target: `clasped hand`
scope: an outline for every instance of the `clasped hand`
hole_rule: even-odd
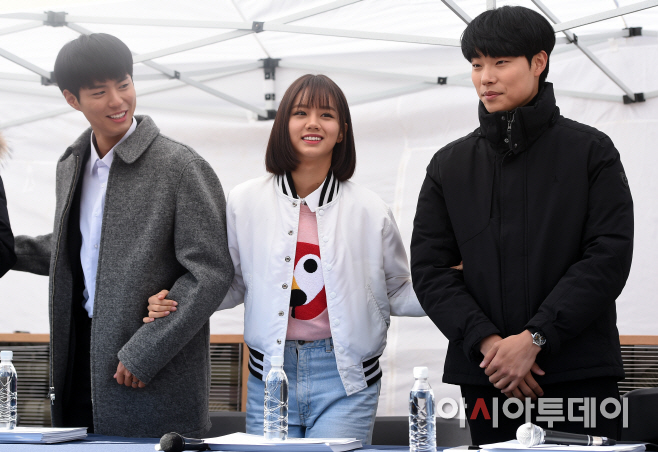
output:
[[[544,375],[545,373],[538,365],[535,360],[541,348],[532,343],[532,335],[526,330],[520,334],[510,336],[504,339],[498,335],[493,335],[486,338],[481,342],[480,350],[484,354],[484,358],[480,365],[493,385],[508,397],[522,398],[529,397],[534,400],[538,397],[543,395],[543,391],[534,378],[533,374]]]
[[[135,376],[124,366],[122,362],[119,362],[116,373],[112,377],[116,379],[118,384],[122,384],[128,387],[139,388],[144,388],[146,384],[142,382]]]

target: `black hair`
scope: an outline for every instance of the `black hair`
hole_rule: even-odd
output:
[[[512,57],[525,56],[530,65],[534,56],[543,50],[549,57],[555,45],[555,33],[553,28],[546,18],[537,12],[527,8],[518,6],[504,6],[499,8],[488,10],[480,14],[468,24],[461,37],[461,48],[464,57],[469,61],[480,56],[499,57]],[[545,81],[549,71],[549,61],[539,78],[540,88]]]
[[[89,88],[95,83],[110,80],[122,81],[128,74],[132,79],[133,71],[133,60],[131,51],[121,40],[112,35],[101,33],[95,33],[88,35],[81,35],[76,39],[65,44],[59,52],[55,64],[54,73],[57,84],[61,91],[68,90],[79,100],[79,92],[81,88]]]
[[[348,180],[354,174],[356,163],[356,153],[350,111],[345,95],[335,82],[325,75],[315,75],[307,74],[294,81],[284,94],[276,114],[265,156],[266,170],[274,174],[281,175],[288,171],[294,171],[300,163],[292,144],[289,132],[289,123],[296,98],[301,92],[300,105],[322,108],[333,104],[336,109],[339,123],[343,132],[343,139],[335,144],[333,149],[331,167],[334,177],[340,181]]]

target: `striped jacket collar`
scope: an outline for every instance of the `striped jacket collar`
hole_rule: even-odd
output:
[[[329,171],[328,175],[318,189],[304,199],[313,213],[317,208],[327,204],[334,200],[337,196],[339,189],[340,183],[334,176],[332,171]],[[283,175],[276,175],[275,180],[277,187],[285,195],[296,199],[300,199],[295,189],[291,172],[287,172]]]

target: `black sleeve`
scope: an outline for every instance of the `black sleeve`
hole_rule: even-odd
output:
[[[629,275],[632,257],[634,229],[633,204],[628,182],[618,153],[610,139],[606,137],[591,151],[588,169],[590,185],[587,218],[582,240],[582,253],[580,259],[572,265],[542,303],[536,315],[526,325],[540,329],[546,337],[549,353],[556,353],[563,342],[577,335],[595,320],[602,309],[614,302],[621,292]]]
[[[477,346],[485,337],[501,333],[485,314],[468,291],[464,282],[462,271],[450,268],[460,264],[462,259],[452,227],[440,182],[438,167],[435,157],[429,167],[420,192],[414,223],[411,245],[411,267],[414,289],[425,312],[451,342],[462,343],[464,352],[471,361],[479,361],[481,357]]]
[[[0,277],[4,275],[7,271],[13,267],[16,261],[16,257],[14,249],[14,239],[10,225],[7,207],[6,195],[1,177],[0,180]]]

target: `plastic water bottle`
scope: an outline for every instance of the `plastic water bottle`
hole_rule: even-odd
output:
[[[283,356],[273,356],[271,359],[271,368],[267,375],[265,385],[264,414],[264,437],[268,439],[286,440],[288,433],[288,380],[283,369]]]
[[[0,356],[0,429],[12,429],[16,426],[17,412],[17,373],[12,363],[13,351],[1,351]]]
[[[434,394],[428,382],[428,367],[414,367],[413,373],[416,380],[410,392],[409,407],[409,440],[410,452],[436,452],[436,434],[435,413]]]

